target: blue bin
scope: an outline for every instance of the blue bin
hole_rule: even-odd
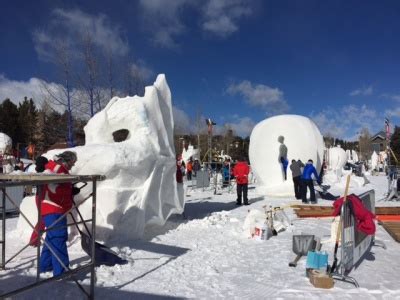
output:
[[[326,269],[328,264],[328,254],[325,252],[320,252],[308,251],[306,263],[306,268],[319,269]]]

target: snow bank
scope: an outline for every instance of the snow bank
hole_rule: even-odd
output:
[[[90,119],[85,128],[86,144],[82,146],[68,149],[77,152],[78,160],[71,173],[84,175],[93,174],[105,175],[107,179],[97,184],[97,238],[106,242],[112,238],[121,241],[142,237],[146,224],[154,224],[163,225],[169,216],[174,213],[181,213],[183,209],[183,188],[175,182],[176,164],[173,136],[173,123],[171,94],[164,75],[159,75],[153,86],[146,87],[144,97],[137,96],[122,98],[114,97],[103,110]],[[89,200],[81,206],[80,210],[85,217],[89,218],[91,214],[91,204]],[[31,229],[27,226],[26,222],[19,220],[18,230],[26,236],[31,233]],[[90,194],[92,186],[88,185],[74,198],[79,201]],[[63,150],[52,150],[44,155],[50,158]],[[35,209],[33,201],[27,198],[23,201],[31,201],[30,209]]]
[[[250,138],[249,156],[253,172],[257,178],[258,190],[262,193],[273,196],[290,196],[294,195],[293,185],[291,172],[289,167],[292,159],[296,160],[301,159],[304,164],[309,159],[314,160],[314,165],[319,172],[322,163],[324,147],[322,135],[316,125],[307,117],[296,115],[279,115],[267,119],[257,124],[252,131]],[[277,139],[282,136],[283,142],[287,149],[287,157],[289,164],[287,171],[287,181],[284,180],[282,165],[279,160],[279,152],[282,144]]]

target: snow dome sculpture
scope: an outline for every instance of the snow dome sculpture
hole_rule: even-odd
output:
[[[11,149],[12,145],[12,139],[7,135],[3,133],[0,133],[0,153],[1,155],[5,153],[6,153],[6,149]]]
[[[78,159],[71,173],[76,174],[100,174],[106,176],[106,180],[97,183],[97,238],[105,242],[112,240],[124,241],[141,237],[147,224],[154,224],[163,225],[169,216],[174,213],[181,213],[183,209],[183,187],[176,182],[176,162],[173,135],[173,124],[171,93],[164,75],[158,75],[154,85],[146,87],[144,97],[137,96],[122,98],[114,97],[104,109],[91,118],[85,128],[86,144],[82,146],[69,149],[77,153]],[[86,201],[79,209],[86,219],[91,216],[91,201]],[[74,198],[78,201],[89,195],[92,187],[88,185]],[[20,231],[31,233],[31,229],[20,218],[18,226]],[[33,218],[36,214],[35,200],[31,201],[31,209],[22,204],[21,209],[34,211]],[[50,158],[63,150],[51,150],[45,155]]]
[[[252,170],[257,179],[258,187],[263,192],[269,195],[278,196],[289,196],[294,195],[293,185],[291,172],[289,167],[292,159],[298,160],[299,159],[305,164],[308,159],[312,159],[316,168],[319,172],[322,164],[323,158],[324,147],[322,135],[313,121],[306,117],[297,115],[278,115],[262,121],[255,126],[250,137],[249,156]],[[285,180],[285,159],[288,163],[286,171],[287,180]]]

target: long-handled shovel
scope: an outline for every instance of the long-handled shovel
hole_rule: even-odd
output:
[[[289,267],[295,267],[297,266],[297,262],[300,260],[303,255],[302,254],[298,254],[294,260],[295,261],[289,262]]]
[[[337,257],[338,248],[339,242],[341,235],[341,229],[343,220],[342,219],[342,215],[340,215],[339,223],[338,226],[337,231],[335,244],[334,251],[334,260],[330,269],[330,273],[333,273],[337,267],[338,258]],[[346,184],[343,200],[342,206],[346,204],[346,201],[348,193],[350,180],[350,175],[347,175]]]

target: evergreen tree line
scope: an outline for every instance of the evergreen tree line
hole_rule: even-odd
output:
[[[34,100],[25,98],[18,106],[9,99],[4,100],[0,105],[0,132],[7,134],[13,140],[13,149],[18,151],[23,152],[29,144],[34,144],[36,149],[36,154],[40,154],[51,148],[51,146],[57,143],[65,144],[67,137],[67,131],[68,115],[66,111],[62,114],[52,109],[49,105],[44,105],[41,109],[37,109]],[[80,120],[75,120],[75,135],[81,144],[84,140],[83,127],[86,121]]]

